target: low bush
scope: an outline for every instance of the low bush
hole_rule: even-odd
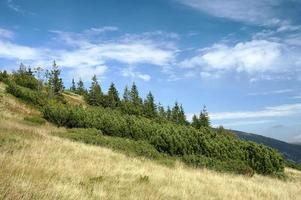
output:
[[[6,91],[11,94],[18,98],[19,98],[29,104],[40,107],[46,104],[47,100],[46,95],[41,93],[39,93],[28,88],[17,85],[15,82],[11,81],[10,80],[7,84]]]
[[[256,144],[251,142],[242,141],[228,134],[220,134],[210,128],[202,128],[198,130],[192,127],[177,125],[173,123],[167,123],[161,124],[149,119],[141,117],[121,114],[120,112],[106,108],[94,107],[83,108],[78,106],[74,106],[52,103],[45,106],[42,112],[46,119],[60,126],[66,126],[70,128],[95,128],[102,131],[106,135],[129,138],[138,141],[144,141],[153,146],[157,151],[171,156],[182,157],[193,155],[199,157],[203,156],[220,162],[221,166],[227,170],[227,165],[234,170],[240,171],[240,169],[233,169],[236,165],[222,164],[229,162],[239,162],[244,164],[237,165],[242,171],[249,171],[244,167],[247,166],[256,172],[262,174],[271,174],[285,171],[282,156],[274,150],[265,146]],[[195,162],[195,166],[200,165],[198,160],[191,159],[190,163]]]

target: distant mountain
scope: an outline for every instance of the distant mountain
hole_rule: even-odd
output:
[[[288,143],[278,140],[263,136],[249,133],[238,131],[230,130],[235,134],[242,140],[252,141],[258,143],[264,144],[265,145],[276,149],[283,154],[286,159],[299,163],[301,163],[301,146],[300,144],[296,144]]]

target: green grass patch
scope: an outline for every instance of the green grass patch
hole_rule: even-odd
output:
[[[29,116],[25,117],[24,116],[24,121],[30,124],[31,125],[44,125],[46,122],[46,120],[40,117],[34,116],[27,117]]]

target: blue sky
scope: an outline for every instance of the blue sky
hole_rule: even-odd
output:
[[[301,141],[301,6],[301,1],[297,0],[164,0],[102,0],[54,0],[50,1],[28,0],[0,0],[0,70],[15,70],[21,62],[34,67],[49,67],[54,59],[62,69],[64,81],[68,86],[73,76],[77,81],[80,77],[88,84],[92,75],[96,74],[105,91],[113,80],[121,94],[125,85],[136,81],[143,97],[150,90],[154,93],[156,100],[166,106],[173,104],[176,100],[183,104],[188,118],[199,111],[204,104],[208,107],[213,126],[222,125],[227,128],[255,133],[291,142]]]

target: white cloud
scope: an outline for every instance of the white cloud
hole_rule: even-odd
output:
[[[287,104],[276,106],[271,107],[267,107],[262,110],[256,111],[251,111],[233,112],[229,112],[211,113],[210,115],[211,119],[216,120],[241,119],[256,118],[277,117],[290,116],[298,114],[301,114],[301,103],[296,103],[298,104]]]
[[[94,73],[104,74],[110,62],[118,62],[124,64],[125,69],[132,65],[145,64],[160,66],[164,70],[168,69],[175,60],[176,50],[174,46],[167,42],[158,41],[151,38],[154,35],[163,34],[163,32],[149,33],[142,34],[142,36],[136,35],[132,36],[128,34],[126,36],[113,39],[106,39],[97,37],[105,31],[115,31],[119,29],[115,27],[106,27],[102,28],[94,28],[86,30],[80,33],[71,33],[59,31],[52,31],[55,35],[53,43],[61,44],[56,48],[48,49],[41,47],[32,47],[18,44],[8,40],[9,32],[5,32],[6,38],[0,38],[0,58],[13,60],[19,62],[24,62],[34,66],[48,66],[52,60],[56,60],[59,66],[71,68],[73,72],[79,73],[81,77],[85,75],[87,76],[91,74],[93,70],[97,70]],[[127,72],[128,76],[142,79],[146,81],[151,79],[150,75],[137,72]],[[170,33],[167,38],[174,38],[177,36]]]
[[[131,67],[127,68],[124,68],[122,71],[122,76],[126,77],[137,78],[141,79],[145,81],[149,81],[151,78],[151,76],[147,74],[145,74],[135,71],[133,71],[135,70]]]
[[[19,5],[18,5],[12,0],[7,0],[7,5],[8,7],[16,12],[22,12],[22,11]]]
[[[212,125],[215,127],[217,127],[221,125],[225,127],[229,127],[242,126],[249,125],[264,124],[270,123],[273,121],[269,120],[256,120],[252,121],[238,121],[226,123]]]
[[[4,38],[11,39],[14,37],[14,33],[11,31],[6,29],[0,28],[0,38]]]
[[[106,65],[99,65],[101,66],[91,67],[86,67],[74,68],[76,69],[72,70],[69,72],[69,76],[75,78],[77,80],[81,79],[84,80],[90,80],[93,75],[96,75],[98,77],[102,77],[106,72],[108,68]]]
[[[181,65],[192,68],[195,67],[205,67],[207,71],[214,70],[234,70],[238,72],[242,72],[242,71],[250,73],[256,72],[275,71],[278,66],[279,68],[279,63],[283,62],[282,56],[284,49],[283,45],[279,43],[265,40],[253,40],[246,42],[240,42],[233,46],[229,46],[224,44],[215,44],[211,47],[203,49],[200,54],[189,59],[184,60]]]
[[[2,41],[0,38],[0,58],[12,59],[23,60],[36,60],[41,59],[41,55],[38,49],[33,48],[26,46],[16,44],[9,41]]]
[[[270,95],[274,95],[281,94],[290,93],[294,91],[293,89],[282,89],[278,90],[274,90],[272,91],[262,92],[250,93],[247,95],[252,96],[261,96]]]
[[[281,7],[281,4],[285,1],[283,0],[230,0],[224,1],[226,0],[177,0],[181,3],[185,5],[193,8],[200,11],[217,17],[226,18],[231,20],[238,21],[250,24],[262,25],[267,26],[274,26],[278,27],[278,31],[289,31],[298,29],[300,27],[292,25],[289,20],[285,19],[285,17],[280,17],[277,8]]]

